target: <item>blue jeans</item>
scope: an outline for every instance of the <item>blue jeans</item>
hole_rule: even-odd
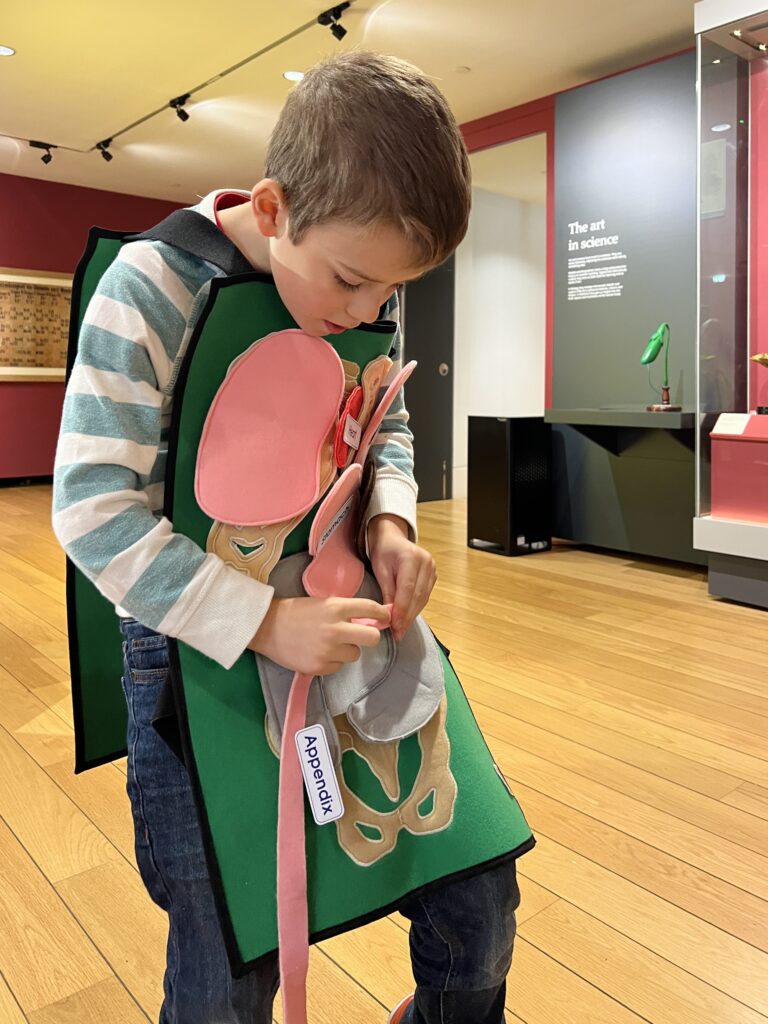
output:
[[[262,958],[255,969],[236,981],[231,976],[208,875],[187,771],[150,724],[168,672],[167,639],[129,618],[120,622],[124,640],[123,686],[128,708],[128,790],[133,814],[137,865],[150,897],[169,915],[169,926],[163,1003],[158,1024],[270,1024],[279,978],[277,954]],[[516,909],[519,903],[514,860],[471,878],[449,884],[403,903],[398,910],[411,921],[410,950],[416,989],[415,1003],[406,1017],[407,1024],[504,1024],[505,979],[511,964]]]

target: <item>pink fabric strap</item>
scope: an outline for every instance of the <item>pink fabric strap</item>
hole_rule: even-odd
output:
[[[291,688],[284,724],[281,745],[278,808],[277,879],[277,898],[280,980],[284,1024],[307,1024],[306,983],[309,956],[308,943],[309,936],[308,919],[303,778],[294,736],[306,725],[307,699],[313,676],[296,672]]]
[[[297,672],[291,686],[282,735],[278,805],[277,886],[279,957],[284,1024],[307,1024],[306,986],[309,958],[309,936],[303,776],[295,743],[296,733],[305,727],[308,696],[313,677]],[[341,476],[318,510],[311,532],[309,547],[314,559],[304,576],[305,589],[313,596],[353,597],[361,582],[356,570],[359,560],[355,549],[351,515],[325,544],[321,543],[323,534],[345,503],[359,488],[362,465],[377,431],[401,387],[416,367],[412,361],[400,371],[381,400],[367,429],[353,464]],[[385,625],[375,620],[358,619],[353,621],[383,629]]]
[[[291,686],[281,741],[278,810],[277,893],[280,981],[284,1024],[307,1024],[307,1005],[306,984],[309,956],[309,939],[303,778],[294,736],[305,726],[308,695],[314,676],[296,672]],[[351,622],[382,629],[386,627],[377,620],[360,618]]]

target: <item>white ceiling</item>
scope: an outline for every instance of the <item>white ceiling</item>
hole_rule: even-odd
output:
[[[57,151],[47,167],[25,142],[0,136],[0,172],[187,202],[217,186],[249,187],[260,177],[266,140],[290,85],[282,76],[284,69],[304,69],[337,47],[365,46],[411,59],[439,82],[460,122],[471,120],[692,45],[692,0],[646,0],[642,5],[603,0],[532,2],[499,0],[356,0],[342,20],[349,33],[341,44],[314,20],[329,0],[231,0],[216,6],[196,0],[134,0],[130,5],[108,0],[34,0],[5,5],[0,23],[0,43],[14,47],[17,55],[0,59],[0,133],[85,150],[259,50],[272,49],[196,94],[187,106],[191,119],[183,124],[169,108],[115,140],[111,164],[95,153]],[[308,23],[309,27],[275,47],[277,42]],[[518,159],[535,165],[532,150]]]

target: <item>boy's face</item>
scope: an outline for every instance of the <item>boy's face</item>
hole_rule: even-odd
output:
[[[287,229],[279,237],[271,239],[270,252],[271,271],[282,300],[299,327],[311,334],[321,336],[338,333],[376,319],[380,308],[391,296],[399,284],[420,276],[422,269],[413,264],[413,252],[399,231],[388,225],[365,227],[339,222],[330,222],[310,228],[299,243],[290,242]]]

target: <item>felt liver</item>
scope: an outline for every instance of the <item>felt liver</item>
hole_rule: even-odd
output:
[[[344,372],[337,354],[327,342],[295,329],[271,334],[255,344],[233,364],[211,404],[199,445],[194,490],[200,507],[210,518],[241,526],[268,525],[308,512],[320,497],[320,466],[323,445],[336,421],[344,392]]]

